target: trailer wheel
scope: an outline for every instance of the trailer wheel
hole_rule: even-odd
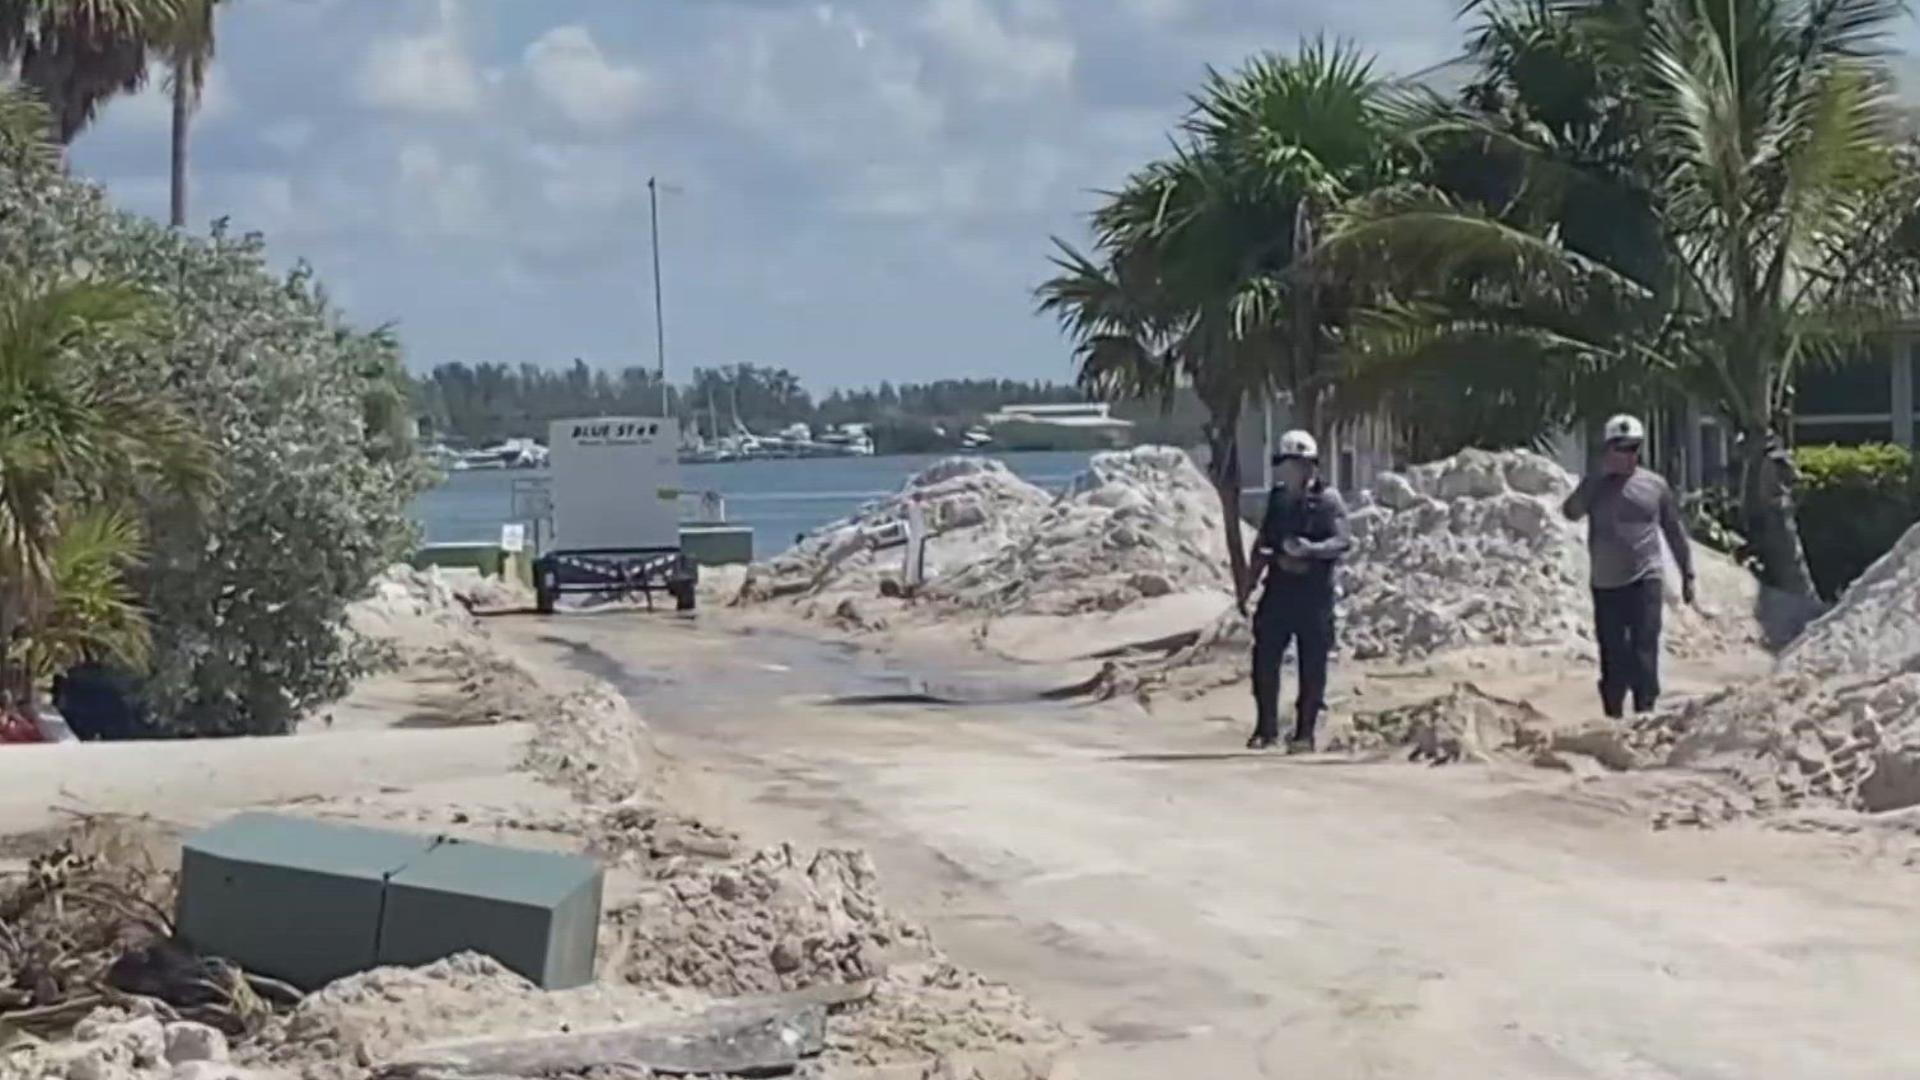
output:
[[[694,611],[696,607],[696,592],[694,583],[690,581],[673,583],[670,587],[670,591],[676,602],[676,612],[687,612]]]

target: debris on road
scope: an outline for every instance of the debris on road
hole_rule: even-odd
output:
[[[952,968],[925,932],[885,909],[872,863],[858,850],[806,851],[786,845],[746,852],[732,833],[693,819],[666,801],[668,764],[625,699],[604,681],[542,673],[500,647],[435,574],[395,568],[349,616],[355,631],[387,652],[392,667],[380,676],[429,697],[438,714],[525,721],[529,732],[521,767],[576,799],[572,808],[518,811],[458,804],[394,815],[421,825],[498,838],[511,829],[548,848],[595,854],[610,875],[596,981],[572,990],[543,991],[490,957],[459,954],[414,968],[379,968],[335,980],[309,994],[193,953],[175,938],[176,864],[169,856],[150,863],[87,838],[106,822],[85,821],[72,839],[44,838],[29,852],[53,851],[19,882],[0,879],[0,1080],[364,1080],[384,1065],[407,1065],[414,1050],[460,1039],[504,1038],[523,1047],[600,1029],[640,1030],[642,1043],[667,1029],[684,1031],[746,994],[802,994],[827,1000],[807,1068],[830,1074],[845,1064],[938,1072],[947,1053],[1005,1051],[1043,1063],[1068,1042],[1063,1030],[1032,1015],[1015,992]],[[297,812],[351,820],[381,813],[376,799],[302,801]],[[147,848],[177,856],[178,835],[156,828]],[[487,678],[447,678],[447,655]],[[735,1067],[724,1060],[681,1058],[679,1066]]]
[[[1545,744],[1551,724],[1547,717],[1528,703],[1497,698],[1468,683],[1460,683],[1443,696],[1383,710],[1359,712],[1329,732],[1328,750],[1357,753],[1406,750],[1410,761],[1444,764],[1461,761],[1484,762],[1510,757],[1532,758]]]
[[[1592,611],[1585,524],[1566,521],[1559,508],[1576,478],[1548,458],[1526,451],[1491,452],[1468,450],[1449,458],[1377,478],[1371,503],[1352,512],[1355,547],[1340,569],[1342,638],[1354,659],[1410,659],[1452,649],[1483,646],[1548,647],[1578,656],[1592,652]],[[1750,574],[1726,557],[1695,546],[1702,612],[1685,608],[1675,587],[1668,590],[1665,640],[1678,656],[1758,646],[1758,589]]]
[[[866,599],[879,597],[883,580],[900,589],[909,506],[919,506],[930,535],[925,554],[927,575],[934,579],[990,556],[1016,539],[1053,501],[1047,492],[1021,479],[998,460],[958,457],[942,460],[910,478],[898,494],[867,504],[853,515],[804,535],[795,546],[770,561],[751,566],[736,601],[747,605],[777,600],[806,601],[805,610],[818,617],[831,617],[845,598]]]
[[[892,916],[878,903],[878,873],[864,852],[826,849],[809,855],[783,844],[762,850],[739,862],[698,867],[645,888],[636,899],[608,911],[606,964],[610,974],[640,985],[686,987],[724,996],[784,991],[824,983],[841,983],[873,978],[903,958],[922,960],[933,950],[923,931]]]
[[[934,580],[926,592],[931,601],[998,615],[1073,615],[1091,611],[1117,611],[1145,599],[1196,590],[1218,593],[1223,604],[1232,598],[1232,584],[1223,554],[1225,542],[1218,495],[1187,453],[1171,447],[1148,446],[1093,455],[1088,467],[1048,509],[996,553]]]

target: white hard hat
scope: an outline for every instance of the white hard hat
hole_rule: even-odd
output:
[[[1297,458],[1317,462],[1319,455],[1317,443],[1311,434],[1302,430],[1293,430],[1285,433],[1280,437],[1274,457],[1275,461],[1280,461]]]
[[[1644,425],[1639,418],[1627,414],[1619,414],[1609,419],[1604,426],[1604,440],[1608,443],[1624,442],[1629,443],[1639,443],[1645,440],[1646,434]]]

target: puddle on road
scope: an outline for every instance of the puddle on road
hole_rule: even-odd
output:
[[[739,647],[714,651],[713,655],[671,667],[650,668],[616,658],[591,645],[551,635],[541,640],[564,651],[566,661],[578,671],[607,681],[651,716],[669,716],[737,712],[744,707],[797,699],[850,708],[915,705],[949,708],[1068,705],[1086,696],[1099,680],[1099,667],[1082,663],[1053,669],[934,670],[904,664],[845,643],[815,641],[798,636],[764,631],[740,635]]]

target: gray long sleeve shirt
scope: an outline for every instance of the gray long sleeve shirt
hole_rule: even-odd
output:
[[[1631,475],[1588,474],[1562,505],[1569,520],[1588,520],[1592,587],[1599,589],[1621,588],[1662,573],[1661,539],[1663,535],[1684,578],[1691,579],[1694,573],[1689,542],[1672,488],[1659,474],[1638,468]]]

